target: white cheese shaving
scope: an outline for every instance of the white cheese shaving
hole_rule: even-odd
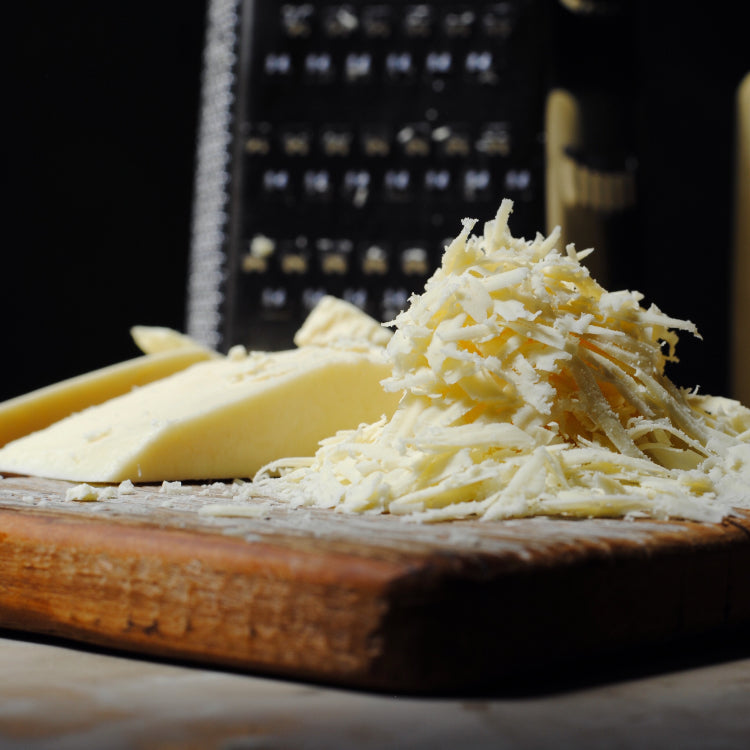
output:
[[[314,459],[277,461],[256,475],[257,488],[272,482],[274,494],[290,501],[360,512],[389,512],[433,521],[473,516],[492,519],[537,515],[677,517],[717,522],[737,506],[750,506],[750,411],[733,400],[693,394],[675,387],[664,373],[665,363],[675,359],[676,329],[698,334],[692,323],[667,316],[655,306],[641,307],[642,294],[629,291],[606,292],[591,276],[573,247],[558,251],[559,231],[529,241],[512,237],[507,224],[513,203],[506,200],[480,237],[470,234],[476,222],[464,219],[462,232],[445,250],[441,266],[393,323],[397,329],[386,350],[393,370],[383,387],[404,394],[393,418],[340,433],[322,442]]]
[[[270,510],[272,506],[267,502],[262,503],[253,503],[244,505],[228,504],[210,504],[202,506],[198,511],[199,515],[222,517],[233,517],[262,518],[269,515]]]

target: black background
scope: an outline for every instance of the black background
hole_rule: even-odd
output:
[[[10,53],[5,76],[12,88],[4,110],[4,174],[1,318],[4,331],[0,399],[138,354],[128,335],[130,326],[140,323],[182,328],[202,50],[206,4],[201,0],[113,3],[75,0],[65,3],[18,4],[5,28]]]
[[[0,399],[138,354],[127,330],[136,323],[183,328],[194,160],[206,2],[202,1],[106,3],[79,0],[67,3],[29,3],[5,12],[6,93],[3,120],[2,278],[0,312],[3,329]],[[722,5],[710,8],[670,1],[641,3],[634,75],[638,86],[637,129],[642,207],[632,261],[646,264],[638,287],[669,314],[693,319],[699,326],[705,340],[679,342],[682,362],[674,379],[683,386],[699,383],[705,392],[727,392],[734,91],[742,73],[750,70],[750,49],[743,24]]]

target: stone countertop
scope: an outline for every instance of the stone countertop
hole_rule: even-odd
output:
[[[313,750],[404,748],[411,750],[454,748],[617,748],[739,749],[750,746],[750,649],[743,646],[686,659],[686,654],[651,667],[647,663],[618,673],[496,696],[449,698],[421,698],[368,693],[139,659],[4,632],[0,638],[0,748],[87,750],[95,748],[153,750],[173,749],[268,750],[306,748]]]

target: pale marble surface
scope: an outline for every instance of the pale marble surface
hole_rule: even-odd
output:
[[[712,750],[750,747],[750,658],[732,658],[716,663],[669,669],[653,675],[558,690],[492,698],[432,699],[377,695],[127,658],[13,637],[0,638],[0,748],[86,750],[91,748],[161,750],[186,749],[256,750],[357,748],[456,749],[493,748],[669,748]]]

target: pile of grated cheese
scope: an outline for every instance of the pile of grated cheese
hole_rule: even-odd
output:
[[[441,266],[392,323],[397,328],[386,349],[393,371],[384,388],[404,394],[393,418],[340,433],[322,442],[314,458],[281,460],[264,468],[255,478],[255,487],[293,503],[329,507],[352,512],[387,512],[430,521],[477,517],[487,520],[535,515],[609,517],[644,515],[718,522],[736,507],[750,507],[750,411],[736,401],[678,389],[663,372],[667,361],[674,360],[678,329],[698,335],[693,323],[669,317],[654,306],[641,307],[642,294],[629,291],[608,292],[595,281],[581,261],[589,252],[558,251],[558,231],[529,241],[512,237],[507,224],[513,203],[504,200],[495,219],[486,223],[482,236],[472,235],[476,221],[464,220],[462,233],[446,248]]]

